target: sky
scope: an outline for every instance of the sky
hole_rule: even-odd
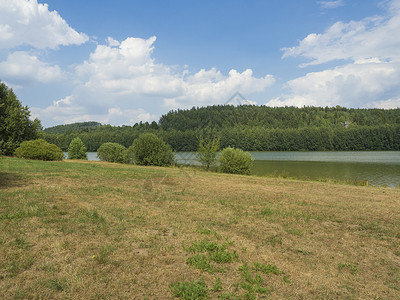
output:
[[[12,88],[21,102],[29,107],[33,118],[40,119],[44,127],[86,121],[95,121],[116,126],[156,121],[170,110],[225,104],[237,91],[246,98],[241,103],[272,106],[342,106],[352,108],[400,108],[400,0],[337,0],[333,1],[299,0],[112,0],[0,0],[0,80]]]

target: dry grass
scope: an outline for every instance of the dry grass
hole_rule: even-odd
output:
[[[400,189],[364,187],[207,173],[188,169],[143,167],[95,162],[42,162],[5,158],[0,160],[0,292],[2,299],[174,299],[173,284],[204,281],[209,299],[254,299],[265,297],[275,299],[400,299]]]

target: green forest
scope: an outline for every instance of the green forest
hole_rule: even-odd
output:
[[[66,151],[73,138],[80,137],[90,152],[95,151],[104,143],[113,141],[128,148],[140,134],[147,132],[153,133],[160,137],[171,146],[174,151],[197,151],[199,137],[211,138],[219,137],[221,149],[229,146],[248,151],[311,151],[384,150],[400,150],[400,109],[350,109],[342,107],[274,107],[245,105],[241,106],[223,105],[204,107],[194,107],[188,110],[173,110],[162,116],[158,122],[146,123],[137,123],[132,126],[117,126],[105,125],[95,122],[86,122],[55,126],[43,130],[43,138],[49,142],[55,144]]]

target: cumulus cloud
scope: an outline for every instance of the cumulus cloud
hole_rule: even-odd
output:
[[[302,56],[312,61],[301,66],[315,65],[337,60],[350,60],[354,61],[367,58],[376,57],[380,59],[395,60],[400,60],[400,53],[398,50],[400,46],[400,7],[400,1],[396,0],[389,3],[387,10],[387,16],[377,16],[366,18],[360,21],[352,21],[347,23],[337,22],[330,27],[322,34],[311,33],[296,46],[282,49],[284,52],[282,58]]]
[[[262,90],[274,82],[273,76],[269,75],[262,78],[255,78],[251,69],[246,70],[241,73],[232,69],[227,77],[215,68],[208,70],[202,69],[194,74],[189,74],[187,70],[176,72],[174,68],[160,63],[156,63],[152,55],[156,38],[153,36],[148,39],[134,38],[128,38],[120,43],[110,38],[108,45],[98,45],[94,52],[90,54],[90,58],[76,69],[77,73],[83,79],[86,88],[105,91],[114,95],[129,95],[133,97],[146,95],[160,97],[172,101],[188,102],[195,105],[195,101],[212,103],[217,100],[222,103],[229,95],[238,90],[249,93]]]
[[[0,48],[12,48],[23,45],[28,45],[38,49],[45,49],[47,48],[54,49],[61,45],[82,44],[89,40],[85,33],[79,33],[69,26],[65,20],[59,15],[57,11],[49,11],[48,5],[38,3],[37,0],[0,0]]]
[[[96,120],[107,120],[115,124],[130,124],[134,121],[150,121],[160,117],[154,114],[150,114],[144,111],[157,109],[163,113],[171,109],[216,104],[224,104],[229,97],[238,90],[246,95],[263,90],[274,83],[274,77],[270,75],[258,78],[254,76],[252,70],[248,69],[241,72],[232,69],[228,74],[224,74],[215,68],[202,69],[195,73],[190,73],[186,67],[182,68],[157,63],[153,57],[155,36],[146,39],[130,37],[122,41],[117,41],[110,37],[106,40],[106,44],[97,45],[96,49],[90,54],[89,58],[75,69],[76,77],[80,83],[76,87],[71,96],[70,101],[83,109],[79,114],[87,116],[97,116]],[[43,114],[50,112],[56,115],[59,108],[55,102],[51,106],[39,112]],[[60,114],[66,119],[71,120],[62,114],[67,113],[72,115],[76,112],[67,109]],[[144,107],[143,110],[137,109],[132,111],[131,107]],[[97,114],[93,114],[93,109],[99,110]]]
[[[7,56],[7,60],[0,62],[0,77],[3,78],[9,82],[17,85],[24,84],[28,84],[33,82],[48,83],[56,81],[63,77],[63,73],[59,66],[57,65],[52,66],[40,60],[37,56],[31,55],[29,53],[22,51],[17,51]]]
[[[289,81],[286,85],[288,92],[280,97],[270,100],[266,104],[272,106],[294,105],[299,106],[307,105],[328,106],[341,105],[351,107],[392,107],[399,104],[397,100],[400,94],[400,89],[398,83],[400,79],[400,34],[400,0],[393,0],[387,3],[387,16],[376,16],[358,21],[352,21],[347,23],[339,22],[334,24],[321,34],[312,33],[300,42],[298,46],[283,49],[283,58],[300,56],[309,59],[309,63],[300,66],[305,67],[312,65],[318,65],[333,61],[342,61],[343,65],[322,71],[309,73],[299,78]]]
[[[220,104],[224,104],[237,90],[246,95],[251,93],[263,91],[267,87],[272,85],[275,81],[274,77],[271,75],[266,75],[265,77],[255,78],[251,69],[248,69],[240,73],[236,70],[232,69],[226,76],[214,68],[207,70],[201,70],[197,73],[187,77],[186,80],[182,81],[183,93],[175,97],[165,99],[165,105],[168,106],[170,105],[176,108],[179,107],[189,107],[194,105],[203,106],[201,105]]]
[[[306,105],[321,106],[334,106],[338,105],[350,107],[366,107],[370,103],[375,103],[377,99],[383,99],[393,94],[400,93],[400,88],[398,85],[400,78],[400,65],[384,62],[370,62],[360,63],[355,64],[351,64],[322,71],[309,73],[302,77],[292,80],[287,83],[287,87],[290,93],[267,102],[267,106],[302,106]]]
[[[144,122],[150,122],[156,119],[156,115],[147,112],[143,109],[122,109],[116,106],[97,111],[97,112],[92,111],[83,104],[79,104],[79,99],[75,99],[72,95],[55,101],[49,106],[45,108],[33,107],[31,108],[32,116],[48,120],[50,123],[61,124],[67,124],[77,122],[93,121],[94,120],[104,124],[125,125],[132,125],[141,121]]]

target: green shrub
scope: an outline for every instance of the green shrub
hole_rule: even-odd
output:
[[[41,160],[48,161],[61,160],[64,158],[64,154],[62,150],[57,146],[49,143],[42,139],[39,139],[31,141],[26,141],[22,142],[20,146],[15,151],[15,156],[22,158]]]
[[[127,150],[124,146],[117,143],[108,142],[103,144],[99,147],[97,156],[100,160],[109,162],[126,163],[128,162]]]
[[[71,159],[82,159],[87,160],[86,148],[84,144],[80,138],[78,137],[74,139],[73,139],[70,144],[68,148],[68,158]]]
[[[219,157],[220,168],[222,172],[226,173],[239,174],[243,174],[248,175],[253,165],[254,160],[249,152],[245,152],[242,150],[229,147],[224,149],[221,153]]]
[[[170,146],[163,141],[162,139],[151,133],[146,133],[141,135],[136,139],[134,141],[131,147],[129,147],[128,151],[130,159],[135,163],[139,165],[144,165],[165,166],[173,164],[173,154]]]

